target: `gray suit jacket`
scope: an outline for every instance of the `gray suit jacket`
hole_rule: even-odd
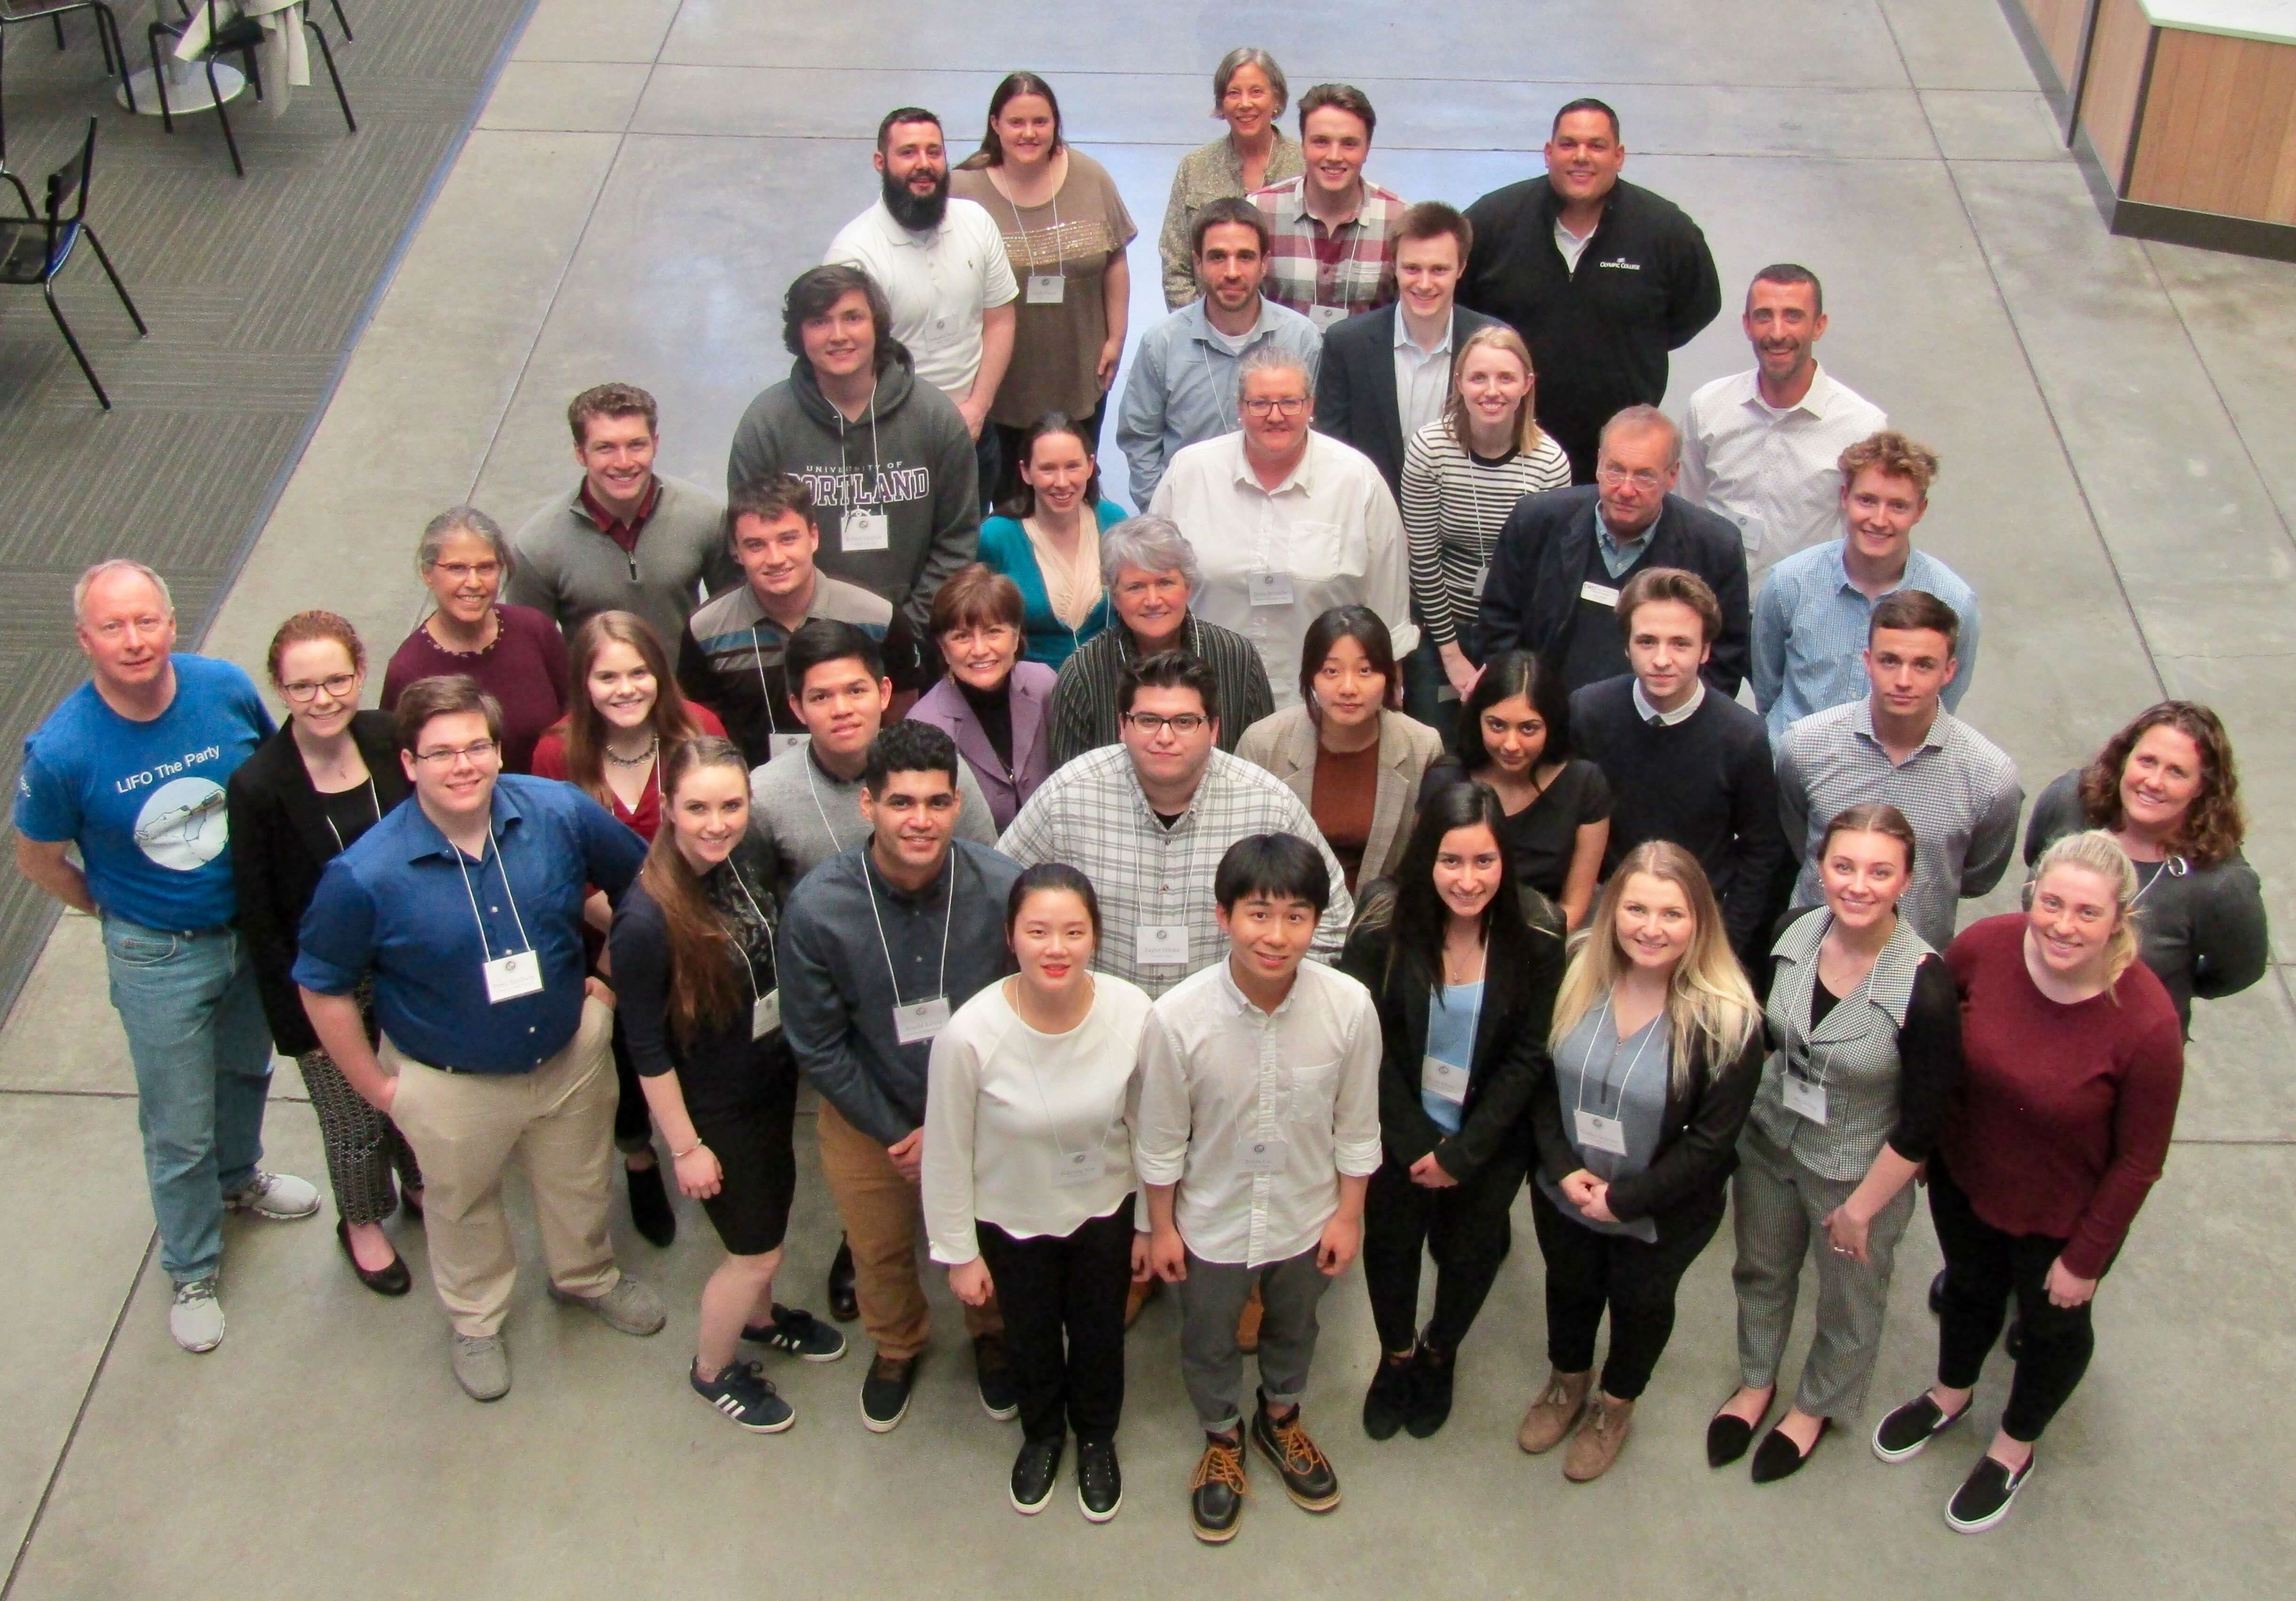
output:
[[[1389,710],[1382,716],[1377,788],[1358,883],[1391,876],[1398,870],[1407,842],[1420,788],[1426,768],[1445,754],[1438,732],[1399,712]],[[1312,807],[1317,747],[1316,729],[1305,705],[1282,710],[1250,727],[1235,754],[1262,768],[1287,785],[1304,806]]]

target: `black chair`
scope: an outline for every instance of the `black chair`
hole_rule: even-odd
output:
[[[85,236],[141,335],[149,332],[92,226],[86,220],[97,123],[92,117],[81,152],[46,178],[45,214],[35,214],[28,202],[21,217],[0,217],[0,283],[41,287],[49,311],[103,409],[110,410],[112,405],[56,300],[53,286],[81,237]]]
[[[246,172],[215,73],[216,60],[220,56],[237,53],[258,100],[264,94],[255,53],[266,36],[259,21],[239,13],[222,0],[199,0],[206,13],[209,33],[207,43],[196,58],[202,65],[235,175],[243,177]],[[190,17],[189,0],[177,0],[184,21],[172,23],[156,20],[147,28],[147,40],[166,132],[174,132],[160,40],[182,37]],[[308,0],[300,0],[291,7],[296,24],[308,29],[317,45],[349,133],[358,130],[324,32],[310,19]]]
[[[129,80],[126,57],[115,15],[105,0],[0,0],[0,62],[4,62],[7,29],[46,19],[52,22],[58,51],[68,48],[62,19],[69,12],[86,11],[93,13],[106,74],[117,74],[126,89],[129,111],[136,111],[133,86]],[[6,144],[4,103],[0,103],[0,174],[5,171]]]

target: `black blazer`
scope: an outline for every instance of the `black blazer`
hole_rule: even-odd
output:
[[[1393,303],[1335,324],[1324,336],[1316,393],[1315,428],[1353,447],[1373,460],[1398,499],[1407,441],[1401,425],[1393,359],[1396,319],[1400,304]],[[1495,324],[1496,319],[1459,306],[1453,311],[1452,349],[1454,354],[1475,329]]]
[[[1384,884],[1365,891],[1365,912],[1351,931],[1337,965],[1372,990],[1384,1037],[1378,1085],[1382,1141],[1389,1159],[1406,1168],[1431,1152],[1446,1173],[1461,1181],[1472,1177],[1496,1156],[1523,1160],[1522,1119],[1536,1083],[1553,1080],[1546,1041],[1554,998],[1566,962],[1559,930],[1529,925],[1529,963],[1505,1010],[1486,1006],[1478,1019],[1461,1131],[1449,1136],[1426,1114],[1419,1089],[1431,997],[1426,985],[1410,981],[1402,965],[1389,965],[1393,943],[1392,889]]]
[[[1476,652],[1479,661],[1507,649],[1529,649],[1559,662],[1575,626],[1617,626],[1580,603],[1581,586],[1595,549],[1599,490],[1583,486],[1524,496],[1510,515],[1496,546],[1478,619]],[[1742,535],[1729,521],[1669,493],[1652,532],[1647,566],[1686,569],[1705,579],[1722,607],[1723,627],[1702,676],[1725,696],[1734,698],[1751,665],[1749,583]]]
[[[1661,1137],[1650,1165],[1642,1172],[1613,1180],[1607,1194],[1610,1211],[1623,1222],[1650,1217],[1661,1238],[1677,1236],[1721,1217],[1727,1180],[1738,1164],[1737,1144],[1759,1087],[1767,1048],[1764,1027],[1759,1022],[1735,1059],[1717,1068],[1702,1055],[1694,1088],[1685,1096],[1669,1081]],[[1529,1105],[1529,1123],[1540,1170],[1554,1182],[1584,1165],[1566,1133],[1551,1056],[1542,1051]]]
[[[299,925],[327,864],[338,852],[337,842],[288,725],[283,725],[233,774],[226,785],[227,815],[240,932],[247,943],[275,1048],[291,1057],[320,1048],[291,976]],[[386,815],[412,792],[398,756],[392,715],[373,709],[354,714],[351,736],[372,776],[379,808]]]

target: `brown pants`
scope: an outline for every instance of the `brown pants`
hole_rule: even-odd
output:
[[[526,1170],[551,1282],[566,1293],[590,1298],[610,1292],[619,1277],[608,1233],[607,1210],[613,1157],[612,1124],[618,1096],[610,1048],[612,1010],[594,998],[586,1001],[578,1032],[560,1052],[528,1073],[511,1075],[451,1074],[406,1057],[386,1038],[378,1052],[382,1066],[398,1079],[391,1115],[420,1161],[425,1183],[424,1227],[434,1285],[456,1333],[474,1336],[496,1335],[506,1314],[515,1276],[515,1250],[501,1199],[502,1173],[514,1155]]]
[[[928,1342],[930,1317],[917,1265],[922,1227],[918,1183],[901,1175],[882,1145],[848,1122],[826,1100],[821,1101],[816,1126],[824,1176],[848,1234],[854,1262],[856,1292],[863,1326],[882,1356],[906,1359],[922,1354]],[[964,1325],[972,1336],[1003,1333],[1003,1316],[993,1298],[986,1307],[964,1307]]]

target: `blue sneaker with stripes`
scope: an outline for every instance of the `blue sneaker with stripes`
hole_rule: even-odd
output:
[[[697,1365],[689,1374],[692,1388],[737,1425],[752,1433],[769,1433],[784,1431],[793,1424],[796,1414],[791,1407],[779,1396],[774,1385],[763,1377],[761,1363],[736,1362],[726,1366],[713,1380],[701,1378]]]

